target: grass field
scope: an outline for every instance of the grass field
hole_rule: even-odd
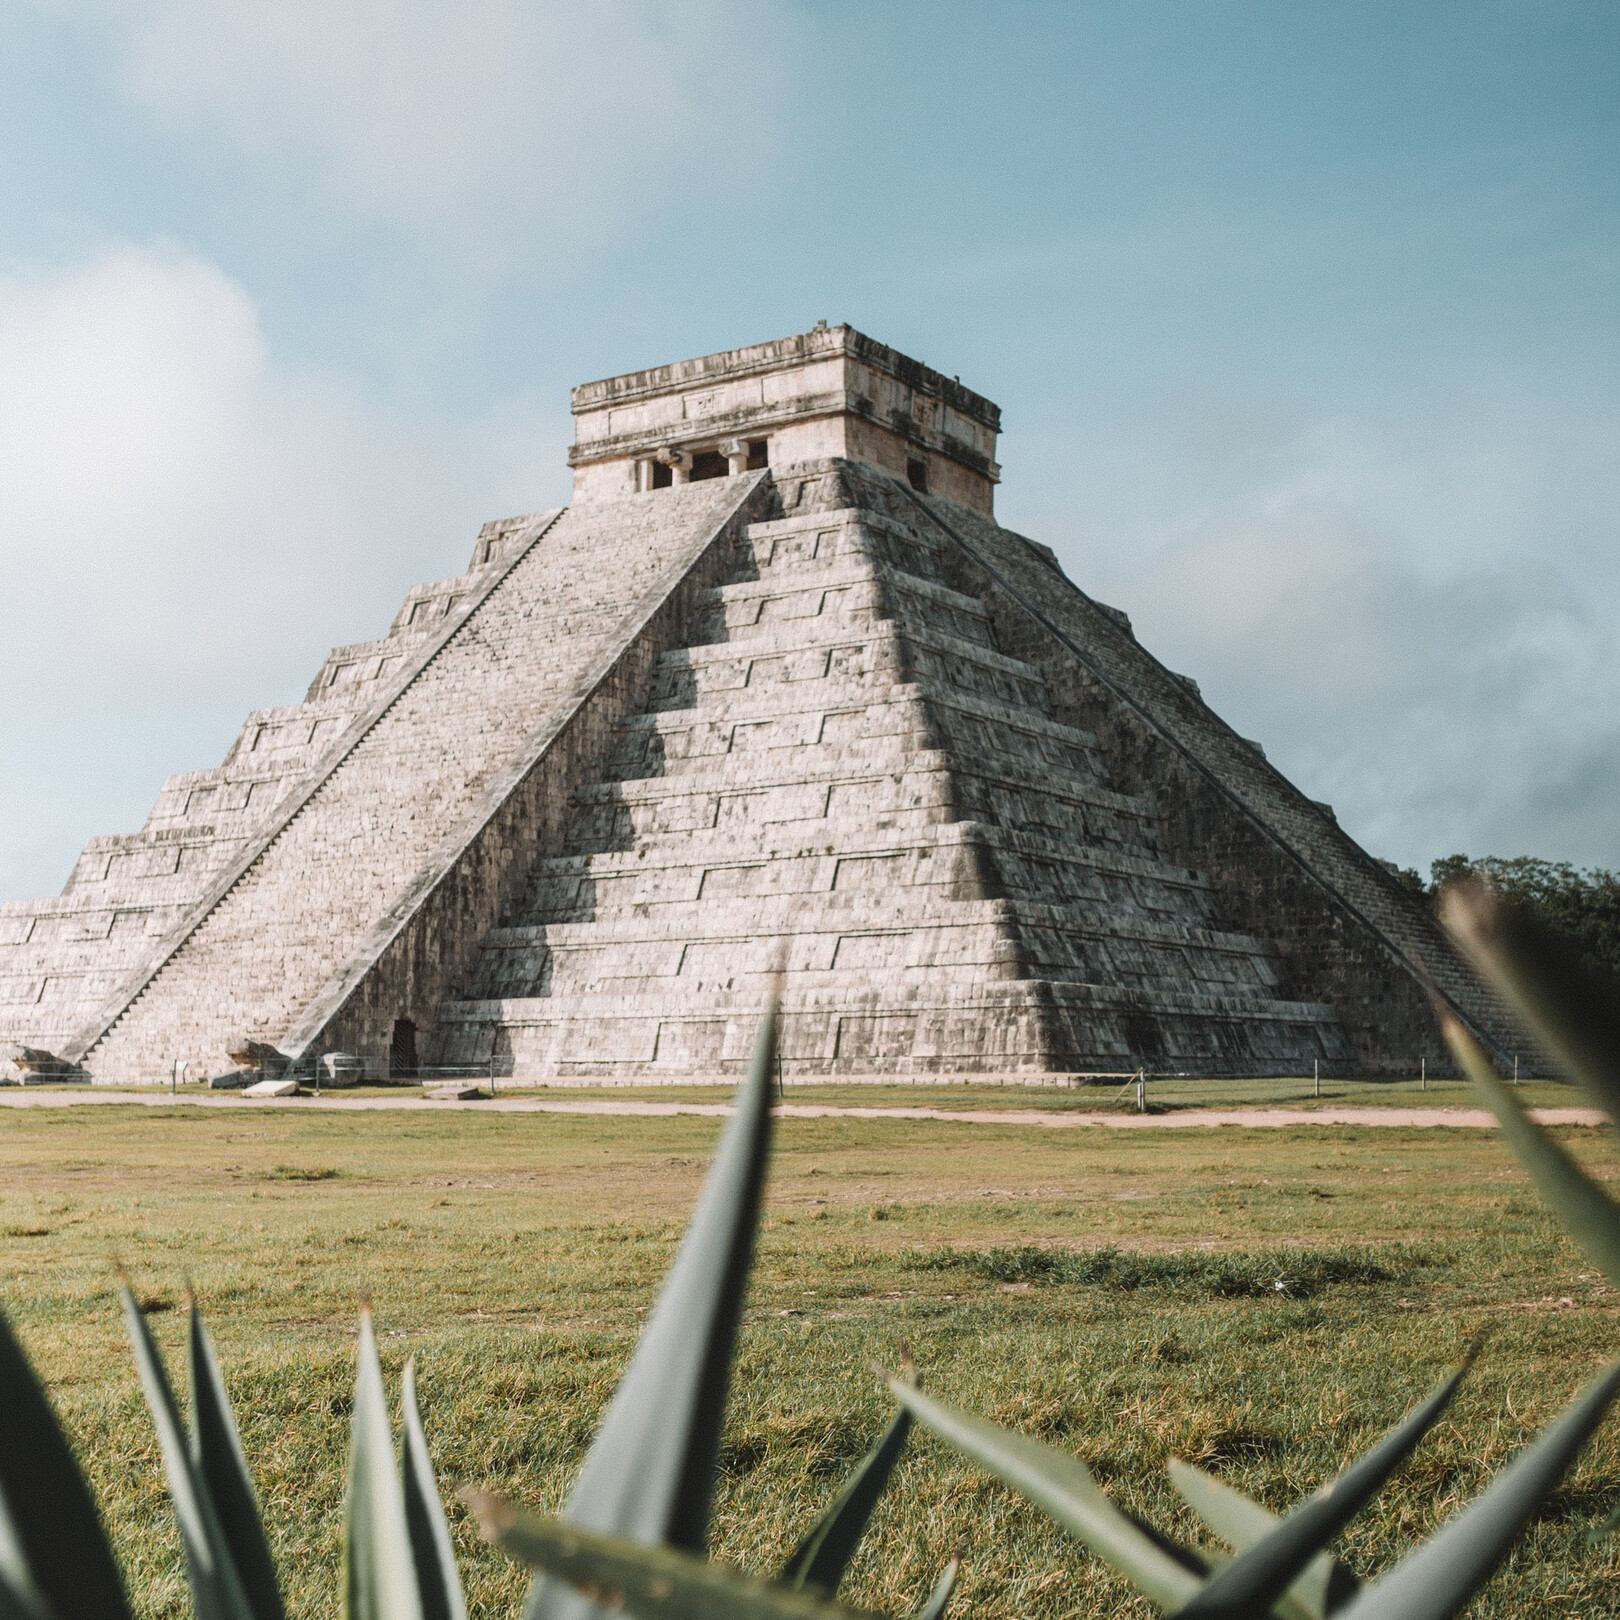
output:
[[[783,1121],[734,1394],[715,1536],[716,1554],[768,1572],[888,1415],[869,1368],[909,1345],[941,1396],[1080,1451],[1120,1498],[1192,1540],[1198,1534],[1161,1479],[1168,1454],[1198,1460],[1279,1507],[1318,1484],[1434,1383],[1476,1324],[1493,1319],[1497,1333],[1454,1410],[1344,1546],[1352,1565],[1373,1571],[1450,1513],[1620,1345],[1616,1296],[1580,1261],[1494,1132],[1320,1127],[1262,1131],[1116,1132],[849,1120]],[[0,1111],[0,1292],[89,1463],[143,1616],[185,1612],[179,1550],[110,1286],[114,1258],[125,1261],[177,1357],[189,1273],[215,1332],[296,1615],[335,1611],[339,1514],[357,1299],[372,1294],[391,1380],[408,1352],[418,1356],[427,1429],[446,1484],[483,1483],[545,1507],[559,1504],[694,1202],[720,1122],[710,1119],[102,1107]],[[897,1477],[844,1595],[895,1614],[915,1605],[961,1534],[970,1540],[961,1614],[1051,1616],[1138,1613],[1109,1573],[972,1467],[921,1438]],[[1620,1542],[1584,1543],[1620,1495],[1620,1427],[1604,1431],[1475,1612],[1620,1614]],[[476,1614],[515,1615],[524,1581],[452,1511]],[[1620,1154],[1606,1131],[1566,1134],[1601,1175],[1620,1176]],[[1095,1106],[1095,1092],[1041,1094],[1049,1106]],[[1528,1102],[1577,1102],[1565,1088],[1526,1088]]]
[[[1314,1110],[1341,1107],[1430,1108],[1479,1108],[1479,1101],[1466,1080],[1436,1078],[1322,1079],[1307,1077],[1149,1077],[1145,1095],[1151,1112],[1268,1107]],[[781,1094],[788,1102],[856,1107],[919,1106],[946,1109],[1042,1109],[1080,1113],[1136,1111],[1135,1082],[1057,1086],[927,1081],[916,1083],[788,1083]],[[725,1087],[534,1087],[499,1081],[499,1095],[563,1099],[727,1101],[732,1093]],[[1557,1081],[1527,1079],[1515,1093],[1527,1108],[1586,1106],[1588,1098],[1574,1085]],[[398,1095],[398,1088],[377,1087],[349,1094]]]
[[[1421,1084],[1419,1077],[1323,1078],[1304,1077],[1148,1077],[1147,1096],[1150,1112],[1244,1108],[1253,1106],[1322,1109],[1342,1107],[1427,1108],[1479,1108],[1478,1101],[1466,1080],[1434,1077]],[[1136,1112],[1135,1081],[1070,1085],[1030,1085],[1014,1079],[1005,1084],[928,1078],[914,1082],[789,1081],[781,1095],[792,1103],[859,1107],[916,1106],[942,1108],[1050,1109],[1061,1112]],[[542,1083],[501,1079],[495,1082],[499,1097],[578,1101],[727,1102],[735,1084],[638,1086],[631,1084]],[[1515,1092],[1526,1107],[1581,1107],[1589,1101],[1576,1086],[1556,1080],[1526,1080]],[[351,1099],[417,1097],[423,1088],[406,1081],[350,1087],[330,1094]],[[91,1089],[75,1084],[29,1087],[31,1095],[53,1090],[81,1094]],[[181,1087],[182,1095],[213,1095],[200,1085]]]

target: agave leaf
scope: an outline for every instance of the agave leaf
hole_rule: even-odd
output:
[[[1185,1501],[1211,1531],[1241,1551],[1255,1545],[1282,1520],[1219,1478],[1177,1458],[1168,1461],[1169,1477]],[[1274,1607],[1272,1612],[1286,1620],[1321,1620],[1359,1591],[1359,1582],[1348,1568],[1339,1564],[1326,1552],[1313,1558]]]
[[[256,1620],[244,1589],[204,1478],[193,1463],[190,1447],[161,1354],[151,1336],[143,1312],[127,1282],[120,1287],[124,1316],[146,1401],[156,1429],[164,1470],[181,1534],[197,1620]]]
[[[403,1487],[407,1522],[424,1620],[467,1620],[465,1601],[452,1543],[419,1412],[413,1357],[405,1363],[402,1400],[404,1437]]]
[[[850,1474],[835,1497],[789,1559],[779,1579],[794,1588],[812,1584],[831,1594],[835,1593],[856,1550],[878,1500],[903,1450],[913,1419],[904,1409],[897,1413],[877,1443]]]
[[[1611,1509],[1602,1521],[1588,1531],[1585,1540],[1588,1548],[1595,1547],[1620,1527],[1620,1504]]]
[[[193,1299],[190,1314],[191,1431],[190,1454],[195,1469],[206,1484],[220,1527],[255,1620],[284,1620],[284,1609],[274,1564],[233,1413],[216,1356],[201,1315]]]
[[[1405,1460],[1446,1409],[1477,1354],[1480,1342],[1477,1337],[1466,1353],[1461,1367],[1375,1446],[1343,1471],[1331,1484],[1294,1509],[1214,1577],[1177,1613],[1189,1620],[1231,1620],[1268,1611],[1342,1528],[1359,1512]]]
[[[1552,1208],[1588,1256],[1616,1286],[1620,1286],[1620,1205],[1596,1182],[1586,1175],[1559,1143],[1530,1119],[1476,1042],[1454,1017],[1441,1015],[1441,1029],[1459,1064],[1500,1121],[1506,1138]]]
[[[1029,1499],[1131,1581],[1155,1604],[1170,1612],[1192,1600],[1202,1581],[1108,1500],[1081,1459],[1034,1440],[941,1405],[901,1380],[890,1378],[889,1391],[919,1422]]]
[[[1449,886],[1441,901],[1441,916],[1446,928],[1486,979],[1511,1004],[1552,1055],[1561,1060],[1612,1122],[1620,1123],[1620,984],[1611,976],[1594,972],[1570,943],[1519,908],[1507,904],[1480,882]]]
[[[1343,1620],[1452,1620],[1511,1550],[1530,1518],[1556,1487],[1588,1436],[1596,1429],[1620,1386],[1619,1360],[1594,1379],[1571,1406],[1504,1469],[1480,1496],[1361,1595],[1342,1614]]]
[[[916,1613],[915,1620],[942,1620],[950,1603],[959,1577],[964,1548],[961,1544],[942,1572],[924,1606]]]
[[[469,1491],[467,1497],[486,1536],[515,1557],[573,1586],[594,1600],[643,1620],[852,1620],[866,1611],[852,1610],[809,1591],[766,1581],[669,1546],[654,1546],[590,1530],[559,1519],[524,1514],[498,1498]]]
[[[106,1538],[94,1500],[36,1375],[0,1310],[0,1502],[9,1513],[10,1568],[14,1594],[32,1588],[50,1610],[73,1620],[129,1620],[129,1607],[119,1570]]]
[[[396,1465],[386,1398],[369,1309],[363,1308],[361,1315],[344,1528],[343,1614],[346,1620],[424,1620],[401,1481]]]
[[[753,1055],[698,1206],[655,1307],[573,1486],[563,1516],[570,1524],[699,1553],[704,1551],[734,1343],[747,1282],[769,1145],[777,1015],[774,996],[767,1006]],[[537,1580],[531,1590],[524,1620],[554,1620],[590,1612],[572,1596]]]
[[[50,1620],[45,1600],[32,1579],[16,1528],[8,1509],[3,1490],[0,1490],[0,1620]]]
[[[1282,1521],[1278,1516],[1219,1478],[1179,1458],[1171,1457],[1166,1466],[1172,1483],[1188,1505],[1210,1530],[1241,1552],[1259,1541]]]

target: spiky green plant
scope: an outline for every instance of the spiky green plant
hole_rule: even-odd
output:
[[[1444,1410],[1477,1352],[1477,1339],[1457,1372],[1388,1435],[1329,1484],[1280,1519],[1235,1490],[1183,1462],[1171,1462],[1171,1480],[1197,1516],[1234,1550],[1234,1557],[1210,1558],[1115,1508],[1079,1458],[936,1402],[903,1380],[890,1379],[891,1393],[919,1422],[1042,1509],[1167,1613],[1202,1620],[1232,1620],[1268,1613],[1312,1620],[1446,1620],[1458,1613],[1497,1567],[1566,1472],[1620,1389],[1620,1360],[1613,1363],[1461,1513],[1379,1579],[1364,1587],[1327,1553],[1328,1545],[1413,1451]],[[1447,894],[1441,914],[1462,948],[1613,1121],[1620,1120],[1620,987],[1587,965],[1567,943],[1475,884]],[[1436,1003],[1445,1037],[1549,1203],[1596,1265],[1620,1287],[1620,1205],[1526,1114],[1465,1027]]]
[[[465,1493],[486,1535],[536,1571],[524,1620],[595,1620],[606,1606],[649,1620],[831,1620],[852,1616],[835,1595],[915,1419],[1032,1501],[1168,1613],[1205,1620],[1271,1615],[1287,1620],[1449,1620],[1491,1574],[1566,1471],[1620,1388],[1620,1361],[1610,1366],[1462,1512],[1382,1577],[1363,1587],[1327,1547],[1409,1456],[1444,1412],[1479,1349],[1477,1338],[1450,1379],[1334,1481],[1281,1518],[1191,1464],[1171,1463],[1173,1485],[1231,1554],[1194,1551],[1114,1506],[1078,1457],[956,1410],[923,1393],[911,1372],[888,1380],[898,1414],[773,1580],[741,1573],[707,1558],[708,1523],[735,1342],[751,1262],[770,1135],[776,1017],[772,1006],[686,1239],[559,1518],[533,1515],[495,1496]],[[187,1428],[139,1305],[126,1282],[122,1302],[182,1536],[194,1605],[201,1620],[285,1620],[279,1585],[217,1359],[193,1300],[189,1336],[191,1420]],[[0,1620],[129,1620],[129,1604],[91,1497],[33,1372],[0,1315]],[[342,1607],[349,1620],[465,1620],[464,1600],[408,1364],[402,1381],[403,1463],[398,1462],[369,1311],[362,1312],[344,1528]],[[1620,1115],[1620,1000],[1548,935],[1479,892],[1451,897],[1445,915],[1461,943],[1612,1118]],[[1554,1209],[1597,1264],[1620,1286],[1620,1207],[1522,1109],[1464,1029],[1443,1015],[1446,1036]],[[960,1552],[941,1576],[917,1620],[941,1620],[956,1580]]]
[[[589,1598],[607,1593],[630,1614],[752,1616],[760,1620],[848,1614],[832,1600],[904,1444],[910,1420],[902,1413],[854,1471],[773,1582],[723,1569],[707,1559],[707,1530],[734,1343],[749,1273],[771,1133],[776,1021],[774,1000],[762,1024],[749,1070],[696,1211],[664,1288],[558,1520],[530,1515],[497,1498],[473,1493],[468,1498],[487,1537],[537,1570],[524,1620],[585,1620],[601,1611]],[[923,1612],[938,1620],[951,1596],[957,1560],[952,1561]]]
[[[536,1579],[525,1611],[530,1620],[600,1612],[589,1596],[611,1592],[633,1611],[639,1593],[666,1615],[832,1616],[850,1613],[832,1600],[904,1447],[911,1418],[899,1412],[800,1542],[777,1580],[762,1582],[706,1560],[707,1529],[736,1337],[751,1265],[770,1135],[776,1016],[768,1007],[752,1061],[700,1203],[659,1300],[583,1465],[561,1521],[531,1518],[492,1498],[472,1496],[486,1529],[510,1551],[558,1579]],[[199,1620],[286,1620],[279,1581],[217,1358],[195,1298],[189,1301],[190,1425],[183,1421],[165,1363],[127,1279],[119,1280],[123,1311],[182,1538],[190,1590]],[[397,1461],[382,1371],[368,1307],[361,1312],[343,1537],[342,1611],[347,1620],[467,1620],[464,1596],[418,1406],[413,1362],[406,1362],[402,1387],[403,1458]],[[130,1620],[123,1584],[89,1492],[33,1371],[0,1314],[0,1620]],[[953,1558],[922,1611],[923,1620],[942,1620],[959,1563]]]

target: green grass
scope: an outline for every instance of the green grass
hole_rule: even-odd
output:
[[[910,1347],[941,1397],[1082,1452],[1120,1499],[1189,1538],[1197,1533],[1162,1479],[1167,1455],[1199,1460],[1278,1508],[1317,1486],[1432,1386],[1482,1319],[1499,1328],[1453,1412],[1345,1542],[1361,1571],[1377,1569],[1458,1507],[1620,1344],[1620,1303],[1554,1225],[1494,1131],[1335,1127],[1136,1133],[835,1119],[783,1121],[735,1389],[714,1538],[718,1556],[770,1571],[888,1415],[870,1368]],[[695,1200],[720,1122],[707,1118],[103,1107],[0,1112],[0,1290],[88,1462],[143,1616],[185,1612],[179,1549],[111,1289],[114,1259],[127,1264],[177,1365],[189,1273],[209,1313],[296,1615],[335,1612],[341,1484],[358,1298],[372,1294],[390,1379],[416,1354],[428,1434],[446,1484],[483,1483],[546,1508],[559,1505]],[[1144,1614],[1107,1571],[973,1467],[922,1438],[884,1501],[846,1596],[893,1613],[915,1606],[960,1534],[971,1542],[960,1611],[978,1616]],[[1620,1426],[1602,1433],[1475,1612],[1620,1614],[1620,1542],[1583,1543],[1620,1494]],[[477,1614],[515,1615],[524,1581],[451,1509]],[[1607,1132],[1562,1133],[1589,1166],[1620,1177],[1620,1153]],[[1092,1105],[1081,1093],[999,1094],[1010,1101]],[[956,1094],[888,1087],[931,1102]]]
[[[1466,1081],[1435,1076],[1422,1083],[1415,1073],[1408,1077],[1351,1078],[1275,1077],[1148,1077],[1147,1096],[1153,1112],[1276,1106],[1313,1109],[1370,1106],[1392,1108],[1475,1108],[1479,1106]],[[923,1107],[943,1109],[1046,1109],[1062,1112],[1135,1112],[1135,1083],[1111,1081],[1071,1085],[1029,1084],[1012,1077],[1005,1084],[927,1078],[915,1082],[868,1083],[787,1081],[783,1095],[789,1103],[846,1107]],[[645,1086],[531,1082],[497,1079],[497,1096],[563,1101],[589,1100],[706,1103],[729,1101],[733,1086]],[[1575,1085],[1552,1080],[1526,1080],[1516,1092],[1526,1107],[1583,1107],[1589,1101]],[[353,1099],[420,1097],[423,1087],[407,1081],[325,1090],[324,1096]],[[84,1093],[89,1089],[81,1083],[48,1088]],[[206,1094],[200,1085],[181,1088],[191,1096]]]
[[[1424,1108],[1475,1108],[1480,1106],[1466,1081],[1435,1077],[1422,1084],[1418,1078],[1321,1079],[1305,1076],[1244,1078],[1148,1077],[1146,1098],[1153,1112],[1260,1107],[1323,1109],[1341,1107]],[[848,1107],[921,1107],[943,1109],[1041,1109],[1062,1112],[1136,1112],[1134,1081],[1065,1086],[926,1081],[915,1084],[796,1083],[789,1080],[782,1095],[788,1103]],[[663,1101],[726,1101],[731,1091],[716,1087],[657,1087],[538,1088],[497,1081],[500,1096]],[[1557,1081],[1526,1081],[1516,1093],[1527,1107],[1583,1107],[1589,1100],[1575,1086]]]

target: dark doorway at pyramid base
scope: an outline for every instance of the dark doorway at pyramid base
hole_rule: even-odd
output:
[[[409,1019],[401,1018],[394,1022],[390,1043],[389,1056],[389,1078],[400,1079],[416,1078],[418,1073],[417,1034],[415,1023]]]

